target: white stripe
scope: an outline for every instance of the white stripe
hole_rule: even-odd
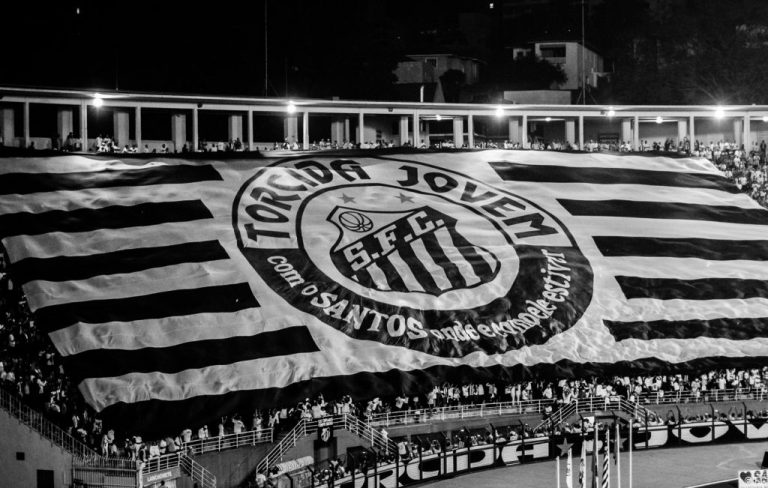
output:
[[[32,236],[16,236],[3,239],[6,249],[14,262],[29,257],[45,258],[60,256],[85,256],[129,249],[164,246],[187,243],[191,240],[198,241],[215,240],[231,234],[231,224],[219,220],[209,219],[203,225],[198,221],[167,223],[150,226],[115,229],[102,229],[86,232],[68,233],[56,232]]]
[[[80,209],[97,209],[114,206],[132,206],[143,203],[163,203],[177,201],[195,200],[199,198],[203,190],[208,190],[214,185],[222,184],[222,181],[207,181],[184,184],[171,184],[116,187],[36,193],[32,195],[24,195],[22,199],[17,195],[0,195],[0,208],[3,214],[10,214],[18,212],[40,213],[55,210],[70,211]]]
[[[438,287],[442,290],[447,290],[453,288],[452,284],[446,275],[445,270],[440,266],[436,264],[434,260],[425,247],[422,239],[417,240],[412,242],[411,245],[415,255],[430,274]]]
[[[478,151],[476,159],[465,153],[440,153],[439,166],[453,169],[457,167],[464,170],[471,168],[473,172],[480,173],[486,168],[493,175],[498,179],[498,175],[491,169],[490,165],[480,164],[490,161],[507,161],[513,163],[521,163],[531,165],[549,165],[569,167],[595,167],[651,170],[690,173],[721,174],[710,161],[703,158],[675,158],[626,155],[617,156],[609,154],[591,153],[567,153],[551,151],[534,151],[502,150]],[[416,161],[421,161],[434,165],[436,161],[432,154],[412,154],[407,158]]]
[[[495,272],[498,267],[498,263],[496,262],[491,254],[485,250],[477,246],[473,246],[473,248],[478,255],[487,263],[489,268],[491,272]]]
[[[189,165],[198,165],[209,164],[209,162],[201,163],[185,160],[164,159],[161,161],[142,160],[136,164],[132,164],[116,159],[100,159],[75,155],[68,155],[64,156],[45,157],[27,158],[7,158],[0,167],[0,174],[13,173],[60,173],[93,172],[105,170],[125,170],[182,164]]]
[[[617,236],[698,238],[719,239],[759,240],[765,240],[768,235],[768,226],[693,220],[681,220],[615,217],[570,217],[568,228],[576,235],[587,236]]]
[[[385,259],[389,259],[393,267],[399,275],[408,290],[411,291],[424,292],[424,288],[413,273],[411,269],[408,265],[402,258],[398,251],[395,251],[387,255]]]
[[[602,257],[603,263],[614,276],[634,276],[650,278],[675,278],[684,280],[706,278],[728,278],[768,280],[768,261],[751,261],[743,260],[721,261],[714,261],[695,258],[684,258],[623,256],[621,257]]]
[[[366,270],[370,275],[373,281],[378,289],[386,291],[390,290],[386,276],[384,272],[374,263],[373,263],[366,267]]]
[[[101,324],[78,324],[51,332],[49,336],[63,356],[104,348],[109,349],[134,350],[148,347],[163,348],[196,341],[223,339],[238,336],[250,336],[271,330],[275,330],[287,327],[303,325],[303,321],[296,316],[282,316],[268,319],[264,318],[263,309],[251,308],[231,313],[203,313],[194,315],[142,320],[131,322],[113,322]]]
[[[664,300],[640,298],[627,300],[623,306],[606,307],[604,318],[608,320],[627,321],[685,320],[708,320],[720,318],[753,318],[768,317],[768,299],[760,298],[712,300],[684,300],[680,299]]]
[[[87,279],[62,282],[54,282],[38,280],[26,283],[23,287],[32,311],[47,306],[93,300],[113,299],[145,295],[182,289],[193,289],[203,287],[238,283],[246,281],[244,274],[228,259],[200,263],[186,263],[150,269],[139,272],[97,276]]]
[[[466,286],[472,286],[480,281],[469,262],[464,257],[456,247],[446,227],[442,227],[434,233],[443,251],[451,262],[456,265],[466,282]]]
[[[587,201],[616,200],[680,203],[716,206],[726,206],[750,209],[761,208],[754,200],[744,193],[735,194],[720,190],[713,189],[621,184],[558,183],[538,183],[534,186],[529,182],[518,182],[510,181],[508,186],[510,191],[527,197],[540,204],[547,200],[561,199]]]

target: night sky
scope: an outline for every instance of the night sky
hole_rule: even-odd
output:
[[[482,59],[480,93],[497,94],[504,90],[550,88],[553,78],[542,78],[513,66],[511,47],[547,40],[579,40],[581,36],[581,0],[259,0],[248,2],[211,1],[203,8],[191,3],[153,1],[109,2],[64,0],[58,3],[30,2],[6,2],[2,10],[0,84],[45,87],[68,87],[110,90],[232,95],[397,100],[393,71],[405,54],[448,53]],[[596,103],[636,104],[768,103],[764,82],[768,75],[768,3],[764,0],[585,0],[586,44],[600,53],[611,76],[588,97]],[[265,93],[264,6],[267,1],[268,85]]]
[[[8,2],[3,11],[4,25],[0,32],[4,53],[0,79],[1,84],[49,87],[80,87],[142,91],[264,95],[264,0],[248,2],[209,2],[204,9],[191,2],[182,9],[177,2],[76,2],[66,0],[55,4],[32,2]],[[330,97],[337,91],[352,95],[366,95],[348,89],[349,82],[378,76],[390,69],[403,53],[419,45],[414,36],[434,30],[437,25],[455,25],[457,12],[487,9],[488,2],[466,1],[352,1],[267,0],[269,96],[311,94]]]

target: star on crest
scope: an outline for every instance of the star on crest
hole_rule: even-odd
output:
[[[402,204],[407,202],[410,203],[413,203],[413,198],[412,196],[408,196],[401,193],[399,193],[399,195],[395,198],[398,198]]]
[[[343,203],[356,203],[354,197],[347,196],[346,194],[342,194],[342,195],[340,198],[342,199]]]
[[[557,445],[560,451],[560,456],[567,454],[568,450],[570,450],[573,444],[567,442],[567,439],[563,438],[563,442],[562,443]]]

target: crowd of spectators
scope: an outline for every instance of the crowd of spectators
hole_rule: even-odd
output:
[[[704,157],[712,162],[745,193],[749,195],[761,205],[768,208],[768,160],[765,141],[755,142],[749,150],[733,142],[724,141],[708,142],[697,140],[692,145],[686,137],[680,140],[668,138],[664,140],[640,140],[638,150],[642,153],[672,154],[682,156]],[[165,143],[151,149],[147,143],[140,149],[136,144],[120,146],[110,135],[99,135],[90,149],[99,153],[189,153],[193,149],[187,144],[172,148]],[[309,144],[309,150],[379,149],[397,147],[394,140],[379,140],[356,143],[347,140],[341,141],[322,139]],[[557,139],[547,140],[532,136],[527,143],[530,150],[558,151],[579,151],[577,143]],[[583,152],[633,152],[631,141],[597,141],[590,139],[584,142]],[[227,142],[209,142],[202,139],[198,145],[197,152],[249,152],[249,147],[237,138]],[[490,139],[477,139],[472,146],[476,149],[494,149],[499,148],[515,150],[524,148],[521,143],[507,140],[500,142]],[[71,151],[82,150],[82,141],[70,132],[63,142],[58,134],[51,142],[53,150]],[[256,151],[266,152],[275,151],[298,151],[304,148],[295,138],[274,142],[271,146],[255,147]],[[422,138],[416,148],[450,149],[458,147],[452,139],[437,139],[430,143]],[[408,141],[402,147],[414,147],[413,143]],[[29,148],[35,149],[33,142]],[[469,148],[464,143],[461,148]]]

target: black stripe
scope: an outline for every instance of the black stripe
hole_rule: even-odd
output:
[[[434,233],[430,233],[421,238],[428,252],[436,264],[443,268],[451,285],[452,289],[463,288],[467,286],[465,279],[456,265],[448,258]]]
[[[204,287],[192,289],[176,290],[126,298],[98,300],[63,304],[50,306],[39,309],[35,314],[38,321],[47,331],[57,330],[79,322],[95,324],[115,321],[126,322],[139,320],[188,315],[200,313],[213,313],[232,312],[260,306],[247,283],[234,284]]]
[[[580,216],[624,217],[637,218],[699,220],[744,224],[768,225],[768,210],[755,208],[750,209],[731,206],[721,206],[668,202],[657,202],[618,200],[591,201],[583,200],[558,199],[559,203],[572,215]]]
[[[387,283],[391,290],[396,291],[412,291],[407,288],[400,275],[397,269],[387,257],[383,257],[378,259],[375,263],[385,275]]]
[[[26,258],[11,265],[12,276],[22,284],[34,280],[63,281],[85,279],[95,276],[135,272],[153,268],[184,263],[195,263],[225,259],[229,256],[218,241],[203,241],[156,247],[131,249],[85,256],[63,256],[48,258]]]
[[[760,368],[768,363],[768,355],[748,357],[712,356],[679,363],[673,363],[650,357],[630,361],[606,362],[580,362],[561,360],[554,363],[541,363],[531,366],[518,365],[477,368],[466,366],[437,366],[413,370],[390,369],[380,372],[364,372],[343,376],[318,377],[272,388],[232,391],[217,395],[196,396],[182,400],[172,401],[154,399],[131,404],[120,402],[108,407],[101,413],[106,424],[132,430],[139,424],[145,434],[158,437],[192,426],[198,427],[207,424],[212,431],[223,416],[228,416],[237,411],[243,412],[292,405],[321,393],[326,398],[339,398],[349,394],[353,400],[368,400],[373,396],[393,396],[405,393],[411,395],[426,394],[437,385],[447,383],[460,384],[485,382],[516,383],[533,379],[578,379],[587,377],[628,376],[684,373],[691,374],[726,368]]]
[[[686,320],[680,321],[660,320],[648,322],[624,322],[603,320],[606,326],[617,341],[628,339],[650,340],[655,339],[692,339],[700,337],[721,338],[733,340],[748,340],[763,337],[768,337],[768,317],[760,318],[724,318],[708,320]]]
[[[162,348],[146,348],[135,350],[100,349],[87,351],[64,358],[67,374],[75,377],[77,382],[85,378],[115,377],[130,373],[141,373],[158,372],[171,374],[190,369],[196,369],[257,359],[295,354],[315,352],[319,350],[306,326],[297,326],[250,336],[240,336],[190,342]]]
[[[210,165],[164,165],[155,167],[120,170],[106,170],[91,172],[59,173],[14,173],[4,174],[0,182],[0,195],[13,194],[29,194],[34,193],[67,190],[77,190],[126,186],[141,186],[167,184],[175,184],[222,180],[221,175]]]
[[[687,280],[660,278],[649,278],[622,276],[615,277],[627,299],[640,298],[646,298],[666,300],[674,299],[697,300],[768,298],[768,281],[762,280],[723,278],[711,278]]]
[[[409,245],[401,246],[398,250],[402,259],[409,267],[413,275],[425,291],[426,292],[437,296],[441,291],[431,274],[415,253],[411,245],[417,242],[419,240],[415,240]]]
[[[512,181],[603,184],[628,184],[713,189],[734,193],[740,193],[739,189],[724,176],[713,174],[686,173],[667,171],[656,171],[633,169],[590,167],[579,166],[573,167],[550,165],[531,165],[509,162],[489,162],[491,166],[504,181]]]
[[[465,260],[470,264],[475,274],[479,279],[481,283],[489,281],[494,271],[486,261],[479,255],[474,246],[468,241],[453,227],[449,227],[448,231],[454,246],[460,253]]]
[[[200,200],[187,200],[182,201],[151,203],[145,203],[129,206],[110,206],[97,209],[85,208],[68,211],[56,210],[39,213],[24,212],[0,215],[0,238],[17,235],[35,235],[53,232],[84,232],[99,229],[113,229],[140,226],[147,226],[173,222],[181,222],[212,218],[212,214]]]
[[[656,257],[697,258],[711,260],[743,260],[764,261],[768,260],[768,241],[758,240],[730,240],[687,238],[631,237],[609,236],[594,236],[595,242],[603,256],[637,256]]]
[[[367,268],[362,268],[354,273],[354,278],[358,278],[355,280],[364,287],[377,289],[377,286],[373,280],[372,276],[367,270]]]

